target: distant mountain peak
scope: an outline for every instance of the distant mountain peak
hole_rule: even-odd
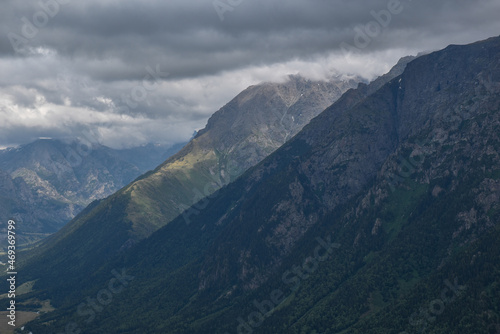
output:
[[[175,147],[173,151],[163,146],[150,145],[126,150],[115,150],[96,143],[91,143],[73,138],[65,139],[40,138],[32,142],[0,151],[0,171],[5,177],[0,180],[0,186],[11,189],[7,205],[0,205],[0,219],[4,222],[14,216],[20,225],[20,242],[24,242],[25,235],[55,232],[71,219],[90,202],[107,197],[143,173],[156,166],[182,147]]]

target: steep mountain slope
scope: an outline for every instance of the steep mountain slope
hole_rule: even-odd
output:
[[[91,276],[79,282],[79,292],[60,282],[71,278],[71,274],[58,280],[49,276],[40,278],[35,296],[53,299],[59,310],[40,319],[29,328],[39,334],[61,329],[71,321],[86,333],[341,333],[393,333],[421,331],[424,325],[429,333],[478,333],[493,329],[498,318],[499,281],[500,155],[500,37],[466,46],[452,46],[409,63],[404,73],[367,97],[370,87],[364,86],[350,91],[308,125],[294,138],[240,178],[217,192],[188,225],[181,216],[99,270],[90,269]],[[93,308],[86,296],[102,296],[102,290],[116,275],[117,268],[124,268],[124,288],[113,296],[112,302]]]
[[[199,132],[196,137],[177,154],[170,158],[155,170],[143,176],[106,200],[97,203],[76,218],[32,253],[37,256],[46,256],[46,260],[71,268],[80,273],[85,272],[102,264],[106,259],[127,248],[169,222],[190,206],[238,176],[245,170],[263,159],[301,129],[307,122],[335,100],[347,89],[358,84],[353,80],[346,81],[314,82],[293,75],[287,82],[279,84],[261,84],[247,89],[212,116],[205,129]],[[196,215],[199,209],[206,205],[202,203],[183,214],[187,224]],[[47,271],[52,266],[46,262],[40,270]]]
[[[5,201],[2,201],[0,212],[0,228],[5,226],[8,219],[16,219],[20,234],[18,244],[33,241],[46,234],[55,232],[59,229],[92,201],[103,198],[110,195],[143,173],[153,168],[180,149],[178,145],[170,148],[158,145],[151,145],[123,150],[115,150],[101,145],[75,141],[71,143],[47,139],[38,141],[16,148],[12,148],[0,151],[0,168],[3,172],[0,182],[0,187],[4,188]],[[142,159],[134,158],[133,154],[137,155]]]
[[[151,143],[141,146],[124,149],[118,149],[113,152],[118,158],[131,164],[137,167],[142,175],[149,170],[152,170],[162,163],[167,159],[181,150],[188,142],[182,142],[171,146],[167,146],[163,144],[155,144]]]
[[[147,236],[153,231],[166,224],[194,204],[236,178],[247,169],[260,161],[274,151],[301,130],[308,122],[336,100],[348,89],[357,86],[357,81],[351,79],[347,81],[336,79],[329,82],[312,82],[299,76],[290,76],[289,80],[282,84],[266,83],[249,87],[212,116],[203,130],[178,154],[167,161],[149,175],[127,187],[124,191],[131,199],[127,206],[126,211],[133,227],[133,233],[140,238]],[[183,213],[187,223],[205,204],[201,204]]]

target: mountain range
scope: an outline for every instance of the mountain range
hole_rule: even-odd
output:
[[[89,206],[68,225],[28,254],[18,275],[32,289],[18,298],[26,308],[36,310],[44,302],[56,307],[25,327],[34,333],[74,332],[91,333],[494,333],[500,326],[500,242],[500,36],[465,46],[452,45],[443,50],[402,61],[391,74],[343,93],[342,97],[294,133],[268,125],[284,123],[283,115],[297,116],[307,105],[298,106],[297,112],[278,112],[259,136],[250,136],[244,130],[249,121],[237,122],[243,110],[230,107],[247,101],[240,96],[214,115],[206,127],[185,148],[154,170],[105,200]],[[277,137],[275,147],[258,159],[251,160],[257,149],[245,149],[248,142],[257,142],[262,150]],[[168,217],[173,194],[184,194],[183,211]],[[199,197],[187,195],[193,188],[206,190]],[[242,164],[241,152],[254,163]],[[227,143],[237,141],[238,154]]]
[[[16,219],[20,231],[18,245],[31,243],[58,230],[73,218],[92,201],[104,198],[112,194],[142,174],[154,168],[165,159],[177,152],[184,144],[170,146],[150,144],[128,149],[114,149],[86,140],[75,140],[67,142],[49,139],[40,139],[32,143],[0,151],[0,186],[2,197],[0,208],[0,228],[4,228],[8,219]]]
[[[63,247],[67,256],[63,263],[79,263],[78,270],[86,270],[87,265],[94,267],[146,237],[182,213],[187,224],[205,204],[189,207],[236,178],[247,169],[259,162],[294,135],[315,116],[339,97],[349,88],[359,84],[356,80],[335,78],[328,82],[314,82],[298,76],[290,76],[286,82],[277,84],[267,83],[249,87],[212,116],[205,127],[182,149],[154,170],[143,175],[104,201],[95,201],[58,233],[50,237],[32,253],[38,255],[59,251]],[[85,253],[88,258],[82,262]],[[96,235],[96,229],[101,231]]]

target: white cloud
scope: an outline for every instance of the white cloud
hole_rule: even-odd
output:
[[[264,81],[280,81],[290,74],[298,73],[318,81],[339,74],[357,74],[369,79],[386,72],[401,56],[442,48],[451,43],[467,43],[498,34],[500,23],[497,17],[500,5],[497,0],[470,1],[456,0],[402,2],[405,10],[393,16],[389,25],[371,38],[369,45],[346,57],[340,49],[341,42],[353,44],[356,34],[355,28],[364,26],[374,19],[369,12],[387,8],[388,0],[361,1],[325,0],[260,0],[246,1],[226,14],[222,23],[209,0],[181,0],[72,1],[59,7],[58,12],[29,40],[29,55],[14,54],[6,33],[22,34],[23,17],[33,21],[33,15],[41,10],[39,0],[14,1],[5,0],[0,17],[4,38],[0,40],[0,146],[25,143],[40,136],[60,137],[77,136],[82,129],[97,129],[104,144],[114,146],[143,144],[150,141],[171,142],[189,139],[193,130],[202,128],[209,116],[246,87]],[[155,89],[145,91],[141,86],[149,68],[157,68],[170,73],[156,82]],[[137,95],[140,101],[130,100],[131,93]]]

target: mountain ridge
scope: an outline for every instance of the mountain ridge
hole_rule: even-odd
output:
[[[88,204],[93,201],[110,195],[178,150],[182,144],[169,147],[161,145],[151,145],[123,150],[115,150],[99,144],[76,140],[68,141],[49,139],[40,139],[34,142],[15,148],[10,148],[0,151],[0,168],[3,172],[2,182],[8,190],[10,198],[5,200],[5,204],[0,212],[1,226],[9,219],[15,219],[20,229],[19,244],[30,243],[58,230]]]
[[[466,46],[453,46],[411,61],[403,73],[370,95],[368,85],[350,91],[316,118],[291,140],[235,181],[218,191],[188,225],[181,216],[94,272],[92,277],[80,283],[84,290],[80,295],[64,288],[57,297],[61,310],[46,316],[31,327],[42,333],[49,328],[62,328],[66,319],[83,322],[74,311],[81,297],[97,293],[113,268],[124,268],[135,278],[114,303],[102,310],[101,319],[85,325],[89,333],[102,331],[139,333],[174,332],[194,333],[248,331],[300,333],[309,332],[334,333],[396,333],[426,324],[431,333],[474,333],[487,330],[489,323],[476,318],[489,311],[494,318],[500,316],[497,309],[480,296],[496,301],[500,297],[497,285],[500,276],[498,239],[499,235],[500,121],[500,36]],[[439,297],[445,280],[453,284],[470,287],[471,293],[437,313],[434,321],[419,317],[418,309]],[[318,244],[317,238],[339,245],[334,255],[316,266],[311,258]],[[44,278],[38,282],[40,290],[56,298],[53,283]],[[125,317],[146,306],[149,312],[137,317]],[[460,322],[465,311],[471,322]],[[280,298],[272,292],[282,291]]]
[[[133,221],[129,243],[147,236],[204,197],[236,177],[242,172],[281,145],[286,136],[278,134],[283,126],[278,121],[277,115],[282,115],[288,107],[282,102],[282,96],[276,96],[276,89],[283,87],[291,87],[289,93],[295,96],[305,93],[316,96],[321,94],[322,100],[311,105],[304,113],[304,120],[296,120],[290,124],[295,134],[312,116],[320,112],[325,104],[329,104],[330,99],[335,99],[345,88],[356,85],[355,81],[347,82],[315,83],[322,86],[318,89],[314,87],[311,81],[299,77],[295,77],[285,84],[263,84],[249,88],[251,99],[247,90],[241,93],[218,112],[208,123],[207,130],[202,130],[181,150],[154,170],[123,189],[122,193],[126,196],[130,196],[130,201],[125,210],[129,220]],[[215,120],[223,115],[231,114],[224,122],[234,123],[234,130],[227,131],[219,125],[212,129]],[[259,131],[258,124],[265,123],[266,116],[275,130]],[[270,110],[274,112],[273,118],[264,114]],[[230,146],[230,142],[240,145],[237,149]],[[248,98],[242,107],[239,103],[243,98]],[[255,119],[249,122],[243,122],[243,119]],[[269,133],[271,137],[267,138],[265,133]],[[161,188],[159,197],[157,187]],[[254,118],[260,113],[260,119]]]
[[[91,234],[85,235],[80,234],[78,240],[70,238],[66,238],[61,234],[58,236],[53,236],[59,238],[57,242],[52,243],[54,246],[52,250],[46,248],[43,252],[45,256],[52,259],[61,257],[57,255],[59,249],[65,249],[72,248],[74,245],[82,240],[92,239],[88,245],[92,249],[99,249],[99,252],[92,252],[92,254],[79,253],[78,258],[72,255],[72,259],[59,259],[56,266],[72,267],[86,256],[88,257],[84,261],[88,263],[86,270],[94,271],[95,270],[101,271],[98,267],[102,260],[93,257],[100,252],[103,254],[100,249],[122,249],[123,245],[120,245],[121,242],[117,242],[114,235],[106,239],[106,246],[94,237],[91,237]],[[125,228],[122,231],[126,230],[128,223],[123,218],[123,206],[121,206],[124,202],[125,197],[123,195],[130,186],[113,196],[107,201],[99,203],[97,206],[113,208],[115,214],[122,218],[119,219]],[[104,217],[97,219],[93,222],[85,217],[90,212],[87,212],[71,225],[67,227],[67,229],[76,228],[85,224],[88,232],[89,231],[97,229],[103,230],[108,228],[110,220]],[[61,284],[65,285],[69,284],[66,276],[63,280],[59,278],[54,277],[53,283],[57,281]],[[203,211],[204,208],[207,204],[203,202],[194,207],[197,212]],[[133,248],[136,247],[133,242],[124,244],[128,246],[123,250],[123,254],[128,254],[127,247]],[[45,283],[40,280],[37,284],[42,291],[48,282],[44,278]],[[183,156],[184,152],[180,151],[176,156],[171,158],[170,160],[175,160]],[[182,222],[183,225],[190,226],[190,224],[186,224],[185,218],[181,216]],[[198,214],[192,216],[193,219],[198,220],[201,218]],[[167,162],[161,166],[158,167],[156,171],[160,170],[164,166],[169,163],[167,159]],[[216,195],[208,200],[209,204],[216,199]],[[150,172],[146,178],[150,178],[155,172]],[[100,222],[106,222],[106,226],[98,225]],[[197,136],[194,141],[204,134],[201,130],[201,135]],[[89,210],[92,212],[99,212],[104,213],[105,211],[99,211]],[[114,199],[122,204],[113,203]],[[88,223],[95,224],[94,229],[89,227],[93,226]],[[183,257],[179,254],[179,259]],[[110,259],[109,255],[106,259]],[[139,180],[142,181],[143,177]],[[118,239],[123,237],[122,235]],[[108,252],[107,254],[112,254]],[[38,267],[39,269],[44,270]]]

